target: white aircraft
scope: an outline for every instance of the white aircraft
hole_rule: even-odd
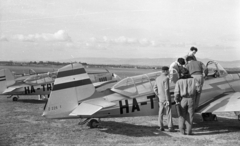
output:
[[[51,93],[43,114],[46,118],[63,119],[69,119],[74,118],[78,119],[87,118],[81,124],[88,122],[88,125],[93,128],[98,126],[98,120],[94,119],[95,118],[124,117],[158,115],[158,100],[153,91],[153,87],[155,80],[161,73],[161,71],[125,78],[117,83],[109,90],[102,91],[100,92],[95,89],[88,75],[84,70],[83,66],[79,64],[72,64],[59,69],[58,72],[57,78],[55,79],[53,91]],[[211,60],[207,65],[206,79],[205,80],[201,97],[196,110],[201,113],[223,112],[228,111],[240,111],[240,73],[233,74],[229,74],[221,65]],[[177,115],[175,106],[172,106],[172,112],[173,116]],[[171,76],[176,76],[179,74],[175,71]],[[170,89],[174,90],[174,84],[172,84]],[[172,96],[172,105],[176,104],[175,103]]]
[[[13,97],[13,101],[17,101],[19,97],[19,95],[37,95],[42,96],[49,95],[53,87],[53,84],[55,79],[57,75],[57,72],[51,72],[21,77],[15,78],[9,69],[4,69],[0,70],[0,93],[4,95],[11,95],[10,97],[14,96],[12,95],[17,95]],[[110,73],[108,70],[107,72],[95,73],[90,73],[89,75],[91,79],[91,83],[92,81],[94,83],[94,87],[99,89],[99,90],[104,87],[102,87],[103,85],[106,89],[106,86],[110,88],[111,83],[112,83],[116,82],[120,80],[120,77],[113,73]]]

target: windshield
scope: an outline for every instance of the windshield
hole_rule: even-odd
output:
[[[57,73],[55,72],[51,72],[53,73],[46,73],[37,75],[33,75],[25,79],[24,82],[30,84],[43,84],[51,82],[54,82],[55,77],[56,79]]]

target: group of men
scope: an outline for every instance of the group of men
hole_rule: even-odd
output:
[[[200,97],[204,80],[203,74],[206,68],[204,64],[196,59],[195,55],[197,51],[198,51],[196,47],[190,47],[190,51],[187,55],[182,58],[178,58],[177,61],[173,62],[170,67],[166,66],[162,67],[162,74],[157,78],[153,89],[155,93],[159,99],[159,115],[158,119],[159,125],[159,129],[157,130],[164,131],[174,132],[175,131],[173,126],[171,108],[170,83],[173,79],[169,74],[170,72],[170,75],[174,73],[173,71],[178,72],[178,77],[175,83],[174,95],[174,99],[177,105],[179,105],[179,129],[181,134],[185,135],[193,135],[192,130],[192,126],[195,108],[198,107]],[[164,110],[166,110],[167,119],[167,123],[168,129],[164,129],[163,120]]]

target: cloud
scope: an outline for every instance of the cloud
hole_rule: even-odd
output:
[[[8,42],[8,40],[6,36],[0,36],[0,42]]]
[[[144,38],[144,39],[139,40],[139,42],[142,46],[146,46],[150,45],[150,41],[148,39]]]
[[[104,46],[115,45],[133,45],[142,46],[151,45],[151,43],[148,39],[144,38],[145,39],[130,38],[123,36],[121,36],[117,38],[111,38],[104,36],[101,38],[96,38],[92,37],[88,43],[89,44],[93,44],[91,45],[95,44],[95,45],[99,44],[103,45],[104,43]]]
[[[76,46],[72,43],[70,42],[69,42],[67,44],[66,42],[66,47],[71,47],[69,48],[74,47]]]
[[[85,43],[85,47],[89,48],[87,49],[96,50],[106,50],[107,48],[106,44],[90,43]]]
[[[196,42],[182,41],[175,41],[156,39],[157,40],[145,38],[133,38],[122,36],[115,38],[110,38],[106,36],[101,37],[103,38],[99,38],[93,37],[86,41],[85,46],[89,48],[91,47],[92,49],[95,48],[95,49],[100,48],[109,48],[113,46],[124,46],[139,47],[143,47],[150,48],[148,47],[159,48],[157,47],[161,48],[165,47],[170,48],[183,48],[195,45],[197,45],[197,43]]]
[[[71,38],[68,34],[68,33],[63,30],[60,30],[55,33],[53,34],[48,33],[38,34],[33,34],[25,35],[19,34],[14,36],[14,39],[26,42],[35,42],[39,41],[54,42],[71,42]]]

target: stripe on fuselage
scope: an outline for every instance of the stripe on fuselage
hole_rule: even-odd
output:
[[[58,72],[57,78],[60,78],[70,76],[82,74],[86,73],[85,69],[81,68],[73,70],[69,70],[60,72]]]
[[[83,79],[85,80],[81,80],[70,82],[60,84],[54,85],[53,91],[60,90],[64,89],[69,88],[80,86],[91,84],[91,83],[90,79]]]
[[[6,80],[6,76],[0,76],[0,81],[5,81]]]
[[[81,86],[92,84],[91,81],[84,68],[79,68],[77,69],[64,71],[58,72],[57,79],[54,83],[53,91],[60,90],[68,88],[71,88]]]

